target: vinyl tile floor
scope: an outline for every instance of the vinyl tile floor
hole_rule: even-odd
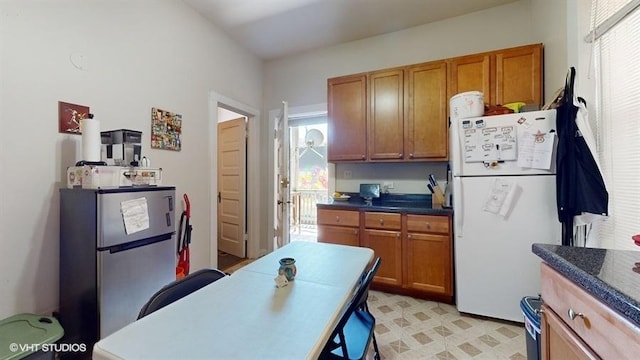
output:
[[[467,359],[495,359],[526,360],[526,331],[523,325],[516,323],[496,321],[460,314],[453,305],[446,304],[404,296],[391,294],[371,290],[368,301],[369,308],[376,319],[375,334],[382,359],[425,359],[444,360]]]

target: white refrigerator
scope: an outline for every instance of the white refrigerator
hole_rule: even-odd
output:
[[[558,220],[556,206],[555,150],[557,141],[555,133],[555,110],[460,119],[452,119],[450,134],[453,208],[454,212],[454,237],[456,300],[457,307],[460,312],[519,322],[523,322],[523,315],[518,304],[524,296],[534,296],[540,293],[540,259],[530,251],[533,243],[560,244],[561,226]]]

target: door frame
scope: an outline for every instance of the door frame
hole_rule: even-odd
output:
[[[217,175],[218,160],[217,155],[218,143],[217,139],[218,133],[217,129],[218,121],[218,106],[227,109],[247,117],[247,129],[248,133],[247,146],[247,207],[246,215],[248,240],[246,250],[247,258],[256,258],[266,253],[264,245],[260,243],[260,232],[261,216],[260,211],[263,207],[263,196],[261,196],[260,171],[260,145],[261,141],[260,120],[260,111],[248,105],[226,97],[213,91],[209,91],[209,152],[210,156],[209,173],[209,198],[211,219],[216,219],[210,222],[210,265],[217,267],[218,258],[217,227],[218,212],[217,193],[218,186]]]

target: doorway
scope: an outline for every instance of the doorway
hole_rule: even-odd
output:
[[[317,203],[328,201],[329,177],[327,158],[327,122],[326,115],[322,115],[289,117],[290,159],[290,175],[291,179],[290,194],[291,203],[290,220],[290,241],[304,241],[313,242],[317,241]]]

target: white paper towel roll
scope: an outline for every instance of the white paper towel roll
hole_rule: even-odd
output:
[[[88,119],[81,119],[82,129],[82,139],[83,161],[101,161],[101,143],[100,124],[97,119]]]

